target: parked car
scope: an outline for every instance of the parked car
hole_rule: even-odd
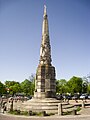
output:
[[[80,97],[80,99],[87,99],[88,97],[88,95],[86,94],[82,94]]]
[[[56,96],[57,101],[58,100],[62,100],[63,98],[63,96],[58,94]]]
[[[67,95],[67,99],[70,100],[72,99],[72,95]]]
[[[72,100],[78,100],[79,99],[79,95],[78,94],[74,94],[72,97]]]
[[[63,95],[63,99],[66,99],[64,100],[68,99],[68,96],[67,95]]]
[[[7,97],[3,95],[2,98],[2,99],[6,99]]]
[[[90,99],[90,95],[88,95],[88,99]]]

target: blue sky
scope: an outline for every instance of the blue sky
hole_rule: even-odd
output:
[[[39,55],[41,40],[42,32],[42,28],[43,12],[44,4],[46,4],[47,8],[49,23],[49,29],[51,48],[52,61],[52,65],[55,66],[56,70],[56,79],[64,79],[68,80],[73,76],[77,76],[81,77],[85,76],[89,73],[90,73],[90,23],[90,0],[0,0],[0,81],[5,82],[3,81],[10,80],[15,80],[20,82],[29,77],[32,73],[36,73],[36,71],[39,61]]]

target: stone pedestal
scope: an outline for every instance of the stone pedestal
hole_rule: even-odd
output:
[[[47,113],[52,113],[57,114],[58,112],[58,103],[60,103],[60,100],[56,100],[55,98],[50,98],[40,99],[32,98],[32,99],[27,101],[23,103],[22,104],[21,108],[19,109],[22,111],[26,111],[39,112],[45,111]]]
[[[37,98],[51,98],[55,97],[56,89],[55,74],[55,68],[53,66],[49,65],[39,65],[37,69],[36,75],[35,88],[34,97]]]

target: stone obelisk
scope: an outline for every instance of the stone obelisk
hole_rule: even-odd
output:
[[[42,38],[40,52],[40,59],[36,74],[35,87],[34,98],[38,98],[40,99],[47,98],[51,98],[55,97],[56,88],[55,75],[55,67],[52,66],[51,61],[52,61],[51,58],[51,49],[50,42],[49,33],[48,18],[47,13],[46,6],[44,6],[43,24],[42,25]]]
[[[43,25],[42,23],[42,38],[40,50],[40,57],[39,64],[37,68],[36,76],[35,85],[34,97],[30,100],[27,101],[23,103],[22,104],[21,110],[24,111],[33,111],[37,112],[42,111],[46,111],[48,113],[55,113],[53,114],[57,113],[58,109],[58,103],[61,101],[56,100],[55,96],[56,92],[56,88],[55,71],[55,67],[52,66],[51,61],[52,61],[51,58],[51,50],[49,34],[48,17],[47,15],[46,6],[44,6]]]

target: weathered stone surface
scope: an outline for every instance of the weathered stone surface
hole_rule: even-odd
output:
[[[42,65],[44,66],[40,65],[39,65],[37,69],[36,77],[35,86],[35,90],[34,97],[37,98],[45,98],[49,97],[50,98],[55,97],[56,88],[55,75],[55,68],[52,66]]]
[[[60,101],[53,98],[49,98],[41,99],[34,98],[26,102],[22,103],[22,105],[21,110],[24,111],[29,111],[30,110],[34,112],[46,111],[46,113],[57,113],[58,111],[58,103],[60,103]]]
[[[58,102],[61,102],[55,99],[56,90],[56,86],[55,71],[55,67],[52,66],[51,61],[52,61],[51,58],[51,49],[49,36],[48,19],[46,11],[46,7],[45,6],[44,11],[43,23],[42,30],[42,39],[40,51],[40,59],[39,64],[37,68],[35,84],[34,98],[31,100],[23,103],[21,109],[21,110],[36,111],[44,111],[54,113],[56,112],[57,113],[58,106]]]
[[[46,6],[44,9],[44,10],[43,26],[42,27],[42,39],[40,51],[40,60],[37,70],[36,75],[35,88],[34,97],[37,98],[41,99],[44,98],[51,98],[55,97],[56,88],[55,75],[55,67],[52,66],[51,61],[51,49],[49,35],[48,20],[46,10]]]

